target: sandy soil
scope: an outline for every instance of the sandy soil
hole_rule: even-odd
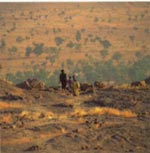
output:
[[[17,88],[12,85],[1,84],[0,95],[0,110],[1,114],[0,118],[1,136],[1,153],[23,153],[27,152],[46,153],[128,153],[132,152],[137,153],[146,153],[150,152],[150,89],[100,89],[88,93],[82,92],[80,96],[76,97],[67,92],[63,92],[60,90],[39,90],[35,89],[31,90],[24,90]]]

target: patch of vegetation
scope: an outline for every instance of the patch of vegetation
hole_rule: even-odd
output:
[[[135,37],[136,36],[133,35],[129,36],[130,39],[133,43],[135,39]]]
[[[106,49],[104,49],[100,51],[100,53],[102,57],[106,57],[109,53],[110,52]]]
[[[55,40],[57,46],[61,45],[64,41],[65,40],[60,37],[56,37]]]
[[[59,28],[53,28],[53,33],[57,33],[61,32],[61,29]]]
[[[73,48],[74,47],[74,43],[71,41],[69,41],[66,46],[70,48]]]
[[[24,40],[21,36],[19,36],[16,38],[16,42],[20,43],[21,42]]]
[[[121,53],[117,52],[113,54],[112,59],[118,61],[120,60],[122,56]]]
[[[81,44],[77,43],[75,43],[75,48],[76,50],[80,50],[81,46]]]
[[[141,52],[140,51],[136,51],[138,52],[135,52],[135,56],[138,58],[141,58],[142,56]]]
[[[150,34],[150,29],[148,28],[147,28],[143,31],[147,34]]]
[[[100,18],[96,17],[94,18],[94,22],[98,22],[100,20],[98,19]]]
[[[68,68],[68,69],[72,69],[74,64],[72,60],[71,59],[67,59],[66,63]]]
[[[111,44],[108,40],[101,40],[100,42],[103,46],[104,48],[108,48],[112,45]]]
[[[80,31],[77,31],[76,34],[76,40],[79,41],[81,40],[81,35]]]
[[[3,39],[1,39],[0,44],[0,48],[4,48],[6,45],[5,40]]]
[[[150,55],[148,56],[144,56],[144,57],[139,59],[138,61],[134,63],[132,67],[130,68],[129,75],[132,81],[138,80],[142,80],[146,78],[149,73],[150,76],[150,69],[149,71],[150,63]]]
[[[47,51],[51,53],[55,53],[59,50],[57,48],[52,46],[53,47],[49,47]]]
[[[14,53],[17,52],[18,49],[14,46],[11,47],[13,48],[9,48],[8,50],[10,53]]]
[[[31,48],[30,46],[26,48],[26,52],[25,53],[26,57],[29,57],[32,52],[32,46]]]
[[[33,52],[37,55],[41,55],[43,53],[44,49],[44,44],[42,43],[39,44],[33,43],[34,47]]]

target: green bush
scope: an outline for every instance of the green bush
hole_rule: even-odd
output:
[[[103,46],[104,48],[108,48],[112,45],[111,44],[108,40],[101,40],[100,42]]]
[[[33,52],[37,55],[41,55],[43,53],[44,49],[44,44],[42,43],[38,44],[34,43],[35,48],[34,46]]]
[[[121,59],[122,55],[118,52],[117,52],[113,54],[112,59],[117,61]]]
[[[60,37],[56,37],[55,40],[57,46],[61,45],[64,41],[65,40]]]
[[[28,47],[27,46],[25,55],[28,57],[29,57],[32,52],[32,48],[30,47]]]

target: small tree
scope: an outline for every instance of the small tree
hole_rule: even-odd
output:
[[[76,34],[76,40],[79,41],[81,40],[81,35],[80,31],[77,31]]]
[[[117,61],[121,59],[122,55],[118,52],[117,52],[113,54],[112,59],[113,59]]]
[[[44,45],[43,43],[39,44],[34,44],[35,48],[33,50],[34,53],[38,55],[39,55],[43,53]]]
[[[103,46],[104,48],[108,48],[112,45],[111,44],[108,40],[101,40],[100,42]]]
[[[32,48],[30,47],[28,47],[27,46],[25,55],[28,57],[29,57],[32,51]]]
[[[74,44],[71,40],[69,43],[68,42],[66,46],[70,48],[73,48],[74,46]]]
[[[60,37],[56,37],[55,40],[57,46],[61,45],[63,42],[65,40]]]

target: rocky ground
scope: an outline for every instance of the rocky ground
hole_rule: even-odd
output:
[[[1,117],[0,115],[1,139],[1,153],[23,153],[27,152],[46,153],[131,153],[146,153],[150,152],[150,88],[134,88],[130,89],[122,88],[114,88],[96,89],[93,91],[82,91],[80,96],[76,97],[67,92],[63,92],[59,89],[50,88],[46,89],[29,89],[27,90],[19,88],[7,82],[0,80],[0,109]]]

